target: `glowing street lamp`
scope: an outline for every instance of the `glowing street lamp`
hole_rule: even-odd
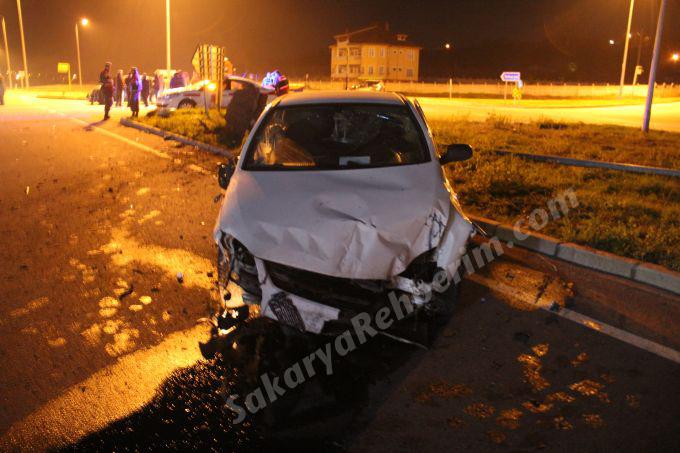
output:
[[[171,38],[170,23],[171,19],[170,6],[170,0],[166,0],[166,68],[169,75],[171,68]]]
[[[448,50],[452,48],[450,47],[452,47],[450,43],[447,43],[443,46]]]
[[[89,20],[87,18],[83,18],[78,22],[76,22],[75,27],[76,46],[77,50],[78,70],[78,77],[79,85],[82,89],[82,79],[81,56],[80,52],[79,31],[79,24],[84,27],[89,24]]]
[[[628,18],[627,26],[627,30],[625,40],[623,58],[621,71],[619,96],[622,96],[624,87],[625,79],[625,75],[627,60],[629,45],[630,38],[632,37],[631,31],[631,27],[634,9],[635,0],[631,0]]]
[[[656,33],[652,60],[650,66],[650,72],[648,84],[648,92],[645,107],[645,111],[643,119],[642,131],[646,133],[649,129],[654,90],[654,86],[656,81],[656,74],[659,60],[665,15],[667,4],[667,0],[661,0],[661,4],[659,10],[659,14]]]
[[[676,62],[680,61],[680,53],[677,52],[672,54],[671,59],[674,63],[678,63]]]
[[[13,86],[12,76],[10,62],[10,58],[9,49],[6,29],[5,18],[2,14],[0,16],[2,27],[5,50],[8,80],[10,90]]]
[[[612,45],[612,47],[615,43],[616,42],[612,39],[609,40],[609,45]]]
[[[21,0],[17,0],[17,7],[19,23],[21,41],[22,49],[23,62],[25,78],[21,80],[25,80],[25,87],[30,89],[29,73],[27,61],[26,49],[23,22],[21,3]]]

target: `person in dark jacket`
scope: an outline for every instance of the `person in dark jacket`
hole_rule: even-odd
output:
[[[146,75],[148,74],[144,73],[141,78],[142,84],[141,94],[141,98],[144,103],[144,104],[147,108],[149,104],[150,88],[150,78]]]
[[[157,101],[158,96],[163,89],[164,81],[162,77],[158,71],[156,71],[154,75],[153,84],[153,91],[154,101]]]
[[[122,106],[123,94],[125,85],[123,77],[123,70],[118,70],[115,81],[115,96],[114,94],[115,101],[115,105],[118,107]]]
[[[249,83],[245,83],[242,88],[234,92],[233,96],[226,113],[225,137],[227,146],[231,148],[237,147],[241,142],[246,131],[252,126],[254,121],[259,114],[260,108],[265,106],[260,101],[262,95],[256,87]]]
[[[132,117],[138,117],[139,113],[139,106],[140,98],[142,87],[142,82],[137,67],[132,67],[129,77],[128,89],[129,95],[129,100],[128,104],[132,112]]]
[[[4,77],[0,74],[0,105],[4,105],[4,101],[5,87]]]
[[[105,107],[105,113],[104,118],[105,120],[110,118],[109,112],[113,104],[114,86],[113,80],[110,72],[111,70],[111,63],[107,62],[103,70],[100,74],[99,81],[101,85],[100,88],[101,96],[103,99]]]
[[[186,85],[186,81],[184,77],[184,76],[180,70],[179,70],[175,72],[170,81],[170,88],[178,88],[185,87]]]

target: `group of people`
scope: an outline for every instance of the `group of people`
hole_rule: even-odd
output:
[[[101,93],[104,100],[105,110],[105,120],[110,118],[110,110],[115,101],[115,106],[122,106],[123,101],[126,100],[134,118],[139,115],[140,102],[147,106],[157,98],[159,93],[163,90],[164,80],[161,74],[157,71],[153,76],[149,76],[145,73],[141,74],[137,67],[132,67],[127,75],[123,77],[123,71],[119,70],[114,78],[111,72],[111,63],[107,61],[103,70],[100,74],[99,81],[101,85]]]

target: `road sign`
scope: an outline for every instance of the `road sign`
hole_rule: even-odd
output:
[[[215,83],[216,91],[215,96],[216,106],[219,112],[221,105],[223,90],[223,79],[225,75],[225,62],[229,60],[224,56],[224,47],[205,44],[201,44],[197,48],[192,60],[193,67],[200,76],[202,80],[209,80]],[[207,89],[204,89],[205,110],[207,115],[208,111]]]
[[[69,91],[71,90],[71,77],[70,64],[67,62],[58,62],[57,70],[59,74],[67,74]]]
[[[519,72],[509,72],[507,71],[502,73],[500,77],[503,82],[519,82],[521,79],[521,73]]]

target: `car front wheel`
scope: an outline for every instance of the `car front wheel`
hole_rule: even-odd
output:
[[[178,108],[179,109],[195,108],[197,103],[192,100],[186,99],[184,100],[183,100],[179,103]]]

